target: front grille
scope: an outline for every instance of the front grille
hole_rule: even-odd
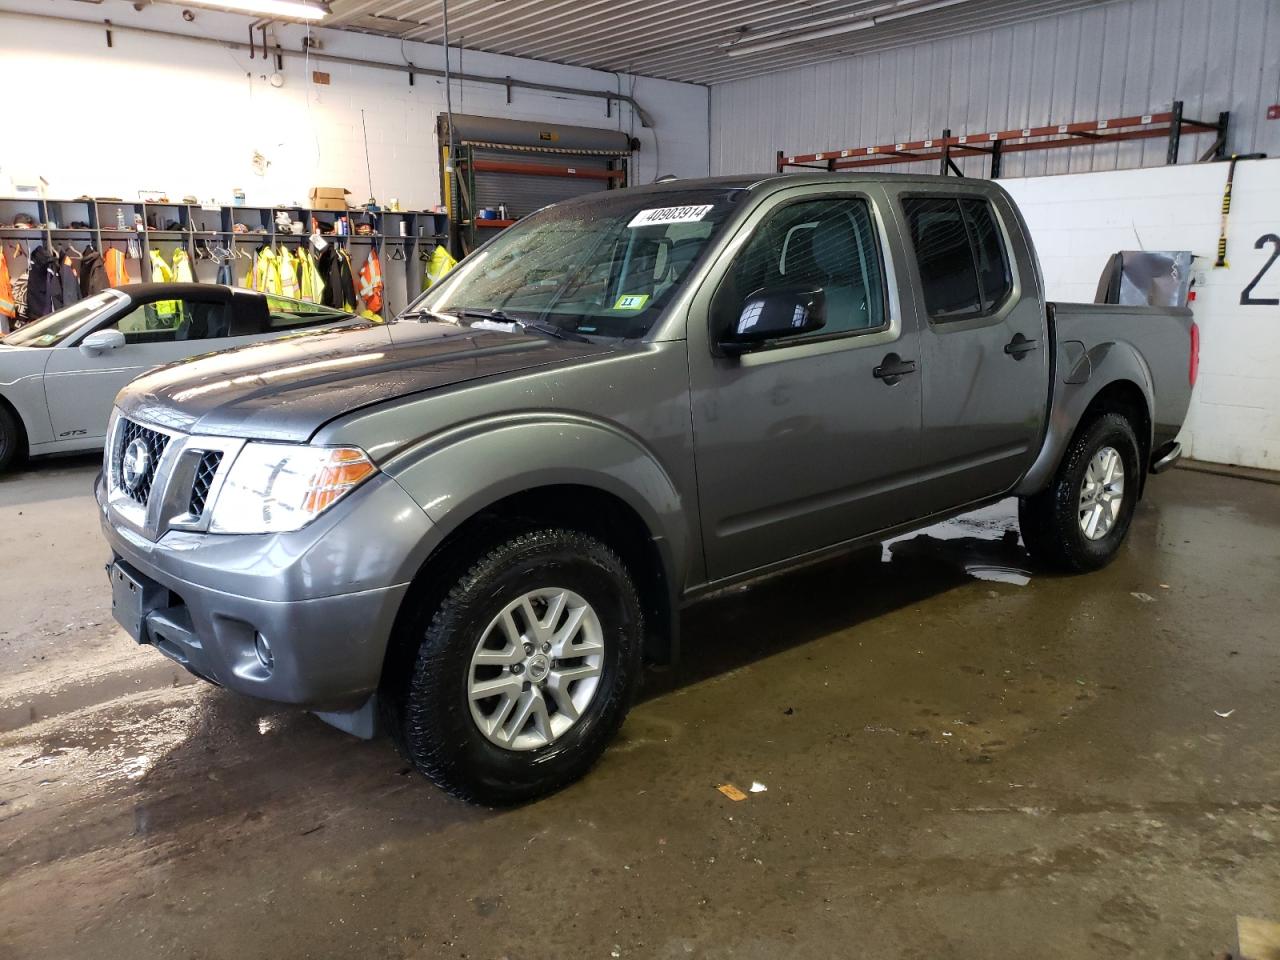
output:
[[[204,453],[196,470],[189,506],[189,514],[194,518],[199,519],[203,515],[207,502],[209,492],[224,454],[220,451],[209,451]]]
[[[117,488],[128,497],[143,506],[147,504],[160,460],[170,440],[168,435],[147,428],[125,418],[120,424],[117,440],[113,448],[112,472]],[[126,453],[135,440],[139,440],[145,445],[148,455],[146,466],[131,487],[126,481],[124,466]]]

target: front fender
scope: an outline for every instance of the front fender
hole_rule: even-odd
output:
[[[1020,496],[1035,494],[1047,486],[1065,455],[1068,446],[1089,406],[1105,388],[1119,382],[1130,382],[1138,388],[1146,403],[1149,422],[1154,408],[1153,378],[1146,362],[1134,346],[1124,341],[1108,341],[1094,346],[1067,369],[1058,368],[1047,430],[1038,456],[1014,492]],[[1149,433],[1143,440],[1150,447],[1152,437]],[[1064,350],[1059,356],[1068,356]]]
[[[432,548],[478,512],[506,497],[538,487],[569,484],[595,488],[618,497],[639,515],[657,544],[670,584],[683,584],[692,562],[689,553],[692,543],[678,487],[658,459],[636,436],[612,424],[581,415],[553,412],[531,412],[472,421],[435,435],[397,454],[382,466],[421,506],[435,525]]]

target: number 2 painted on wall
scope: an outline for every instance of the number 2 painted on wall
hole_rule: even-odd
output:
[[[1253,290],[1280,256],[1280,237],[1275,234],[1263,234],[1254,244],[1255,249],[1261,249],[1268,243],[1274,245],[1271,255],[1261,269],[1249,284],[1243,289],[1240,299],[1241,305],[1251,305],[1276,306],[1280,305],[1280,298],[1257,298],[1252,296]]]

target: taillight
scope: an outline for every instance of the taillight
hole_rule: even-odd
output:
[[[1200,345],[1200,336],[1198,327],[1196,323],[1192,322],[1190,329],[1190,351],[1189,382],[1192,387],[1196,384],[1198,373]]]

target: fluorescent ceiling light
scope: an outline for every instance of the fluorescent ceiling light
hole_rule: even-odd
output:
[[[327,2],[306,0],[197,0],[198,5],[242,12],[301,20],[320,20],[332,13]]]
[[[786,36],[777,36],[786,32],[786,28],[776,29],[754,36],[748,36],[739,41],[722,45],[728,57],[745,56],[872,28],[884,23],[964,3],[969,0],[942,0],[911,6],[912,0],[899,0],[860,11],[862,18],[820,29],[812,29]],[[830,18],[815,22],[819,24],[830,23],[840,18]],[[776,35],[778,39],[764,39]]]
[[[806,34],[811,33],[815,30],[838,24],[845,25],[852,21],[864,22],[875,19],[875,13],[897,9],[898,4],[893,2],[882,3],[853,12],[845,12],[838,15],[807,21],[803,26]],[[736,39],[718,45],[723,49],[731,49],[737,46],[755,46],[762,41],[772,38],[795,34],[798,26],[794,23],[788,25],[761,30],[752,30]]]
[[[878,23],[891,21],[922,13],[950,7],[968,1],[966,0],[937,0],[931,3],[909,9],[883,15],[875,18]]]
[[[771,40],[761,43],[747,42],[736,45],[726,50],[726,54],[730,57],[750,55],[796,44],[871,28],[877,24],[874,19],[864,19],[842,25]]]

